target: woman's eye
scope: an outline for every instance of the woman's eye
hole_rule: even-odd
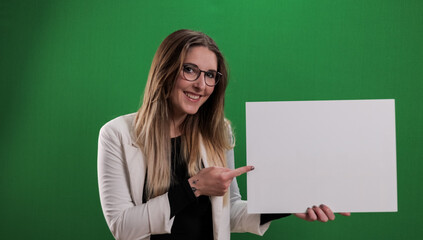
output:
[[[188,73],[192,73],[194,71],[191,67],[187,66],[184,66],[184,71]]]
[[[215,75],[217,75],[213,72],[206,72],[207,77],[210,78],[215,78]]]

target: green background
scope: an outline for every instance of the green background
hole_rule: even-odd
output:
[[[275,221],[263,238],[249,234],[232,234],[233,239],[417,239],[423,235],[423,196],[421,184],[423,180],[423,107],[422,102],[423,82],[423,1],[377,0],[316,1],[312,0],[235,1],[221,0],[183,1],[98,1],[75,0],[71,1],[1,1],[0,10],[1,123],[0,166],[1,190],[0,239],[113,239],[102,214],[98,194],[96,164],[98,131],[103,124],[114,117],[136,111],[139,106],[152,58],[160,42],[169,34],[177,29],[186,28],[203,31],[215,39],[226,57],[229,64],[231,78],[226,97],[226,115],[233,123],[237,135],[236,166],[245,165],[245,101],[364,99],[380,99],[395,98],[396,104],[398,194],[398,213],[357,213],[348,218],[339,216],[336,221],[328,223],[308,222],[292,217]],[[242,194],[246,195],[246,179],[243,175],[239,180]]]

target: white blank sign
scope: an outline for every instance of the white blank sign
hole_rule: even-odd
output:
[[[396,156],[395,121],[395,100],[343,100],[339,101],[298,101],[276,102],[246,102],[247,164],[255,166],[255,170],[247,174],[248,213],[290,213],[305,212],[307,208],[315,205],[326,204],[335,212],[397,212]]]

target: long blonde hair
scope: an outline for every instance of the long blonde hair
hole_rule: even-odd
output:
[[[181,71],[187,52],[191,47],[204,46],[216,54],[218,71],[222,74],[209,99],[201,106],[196,114],[187,116],[180,126],[180,130],[182,134],[182,153],[187,162],[189,176],[195,175],[202,167],[201,161],[200,144],[204,145],[209,165],[226,167],[226,161],[225,152],[233,147],[231,141],[228,123],[224,117],[224,96],[228,81],[228,74],[226,64],[223,56],[216,44],[210,37],[203,33],[186,29],[176,31],[165,38],[159,47],[153,59],[144,93],[143,103],[136,115],[135,122],[135,133],[137,137],[137,143],[143,152],[147,166],[146,187],[146,200],[161,195],[168,191],[171,183],[171,169],[170,165],[171,151],[170,135],[171,109],[170,94]]]

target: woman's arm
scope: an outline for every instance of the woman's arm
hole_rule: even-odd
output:
[[[242,200],[236,178],[234,178],[230,186],[230,212],[231,232],[248,232],[253,233],[259,235],[263,235],[271,224],[268,222],[261,224],[261,214],[248,214],[247,209],[247,201]],[[233,150],[229,150],[226,155],[227,160],[228,168],[234,169],[234,154]]]
[[[170,206],[167,193],[149,200],[145,203],[136,205],[132,197],[129,172],[134,175],[139,171],[136,169],[129,169],[125,157],[123,142],[127,134],[121,133],[126,129],[120,129],[121,124],[106,124],[100,131],[98,146],[98,179],[101,203],[104,215],[108,225],[113,235],[117,239],[142,239],[147,237],[152,234],[157,234],[170,233],[173,222],[173,218],[170,217]]]

